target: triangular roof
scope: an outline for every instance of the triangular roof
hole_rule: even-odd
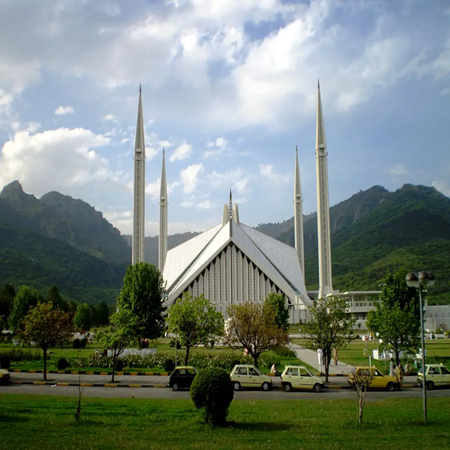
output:
[[[223,225],[219,225],[189,241],[169,251],[164,269],[163,277],[167,282],[166,288],[169,294],[169,303],[181,295],[195,279],[216,257],[231,241],[238,248],[274,283],[292,300],[298,296],[302,296],[304,303],[309,305],[309,298],[305,288],[297,255],[295,249],[263,234],[243,224],[239,224],[233,221],[229,221]]]

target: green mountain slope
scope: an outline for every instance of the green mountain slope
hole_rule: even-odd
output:
[[[41,236],[26,229],[14,230],[0,227],[0,287],[9,282],[16,286],[24,284],[32,286],[43,292],[53,285],[57,286],[63,295],[81,302],[97,303],[103,300],[113,304],[120,289],[126,269],[127,264],[108,263],[90,255],[82,252],[58,240]]]

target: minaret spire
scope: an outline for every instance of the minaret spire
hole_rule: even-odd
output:
[[[299,166],[298,161],[298,151],[296,145],[295,175],[294,188],[294,223],[295,245],[303,277],[304,284],[305,282],[304,248],[303,222],[302,201],[303,203],[302,194]]]
[[[232,218],[232,212],[233,208],[232,203],[232,191],[230,187],[229,205],[229,217]]]
[[[163,272],[167,251],[168,223],[168,203],[167,186],[165,164],[165,151],[163,148],[162,169],[161,177],[160,198],[160,221],[159,244],[159,269],[161,273]]]
[[[319,290],[318,297],[319,299],[333,293],[332,278],[331,245],[329,207],[329,195],[328,178],[327,147],[319,82],[318,82],[317,105],[316,140],[316,147],[315,151],[316,159],[317,198],[318,246],[319,274]]]
[[[144,244],[145,232],[145,147],[144,130],[142,106],[142,89],[140,84],[139,89],[139,97],[137,121],[134,155],[134,194],[133,217],[132,255],[132,264],[136,264],[145,261],[145,248]]]

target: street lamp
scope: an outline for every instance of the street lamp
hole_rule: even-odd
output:
[[[430,272],[421,271],[417,274],[411,272],[406,275],[406,284],[410,287],[418,288],[419,290],[420,313],[421,335],[422,368],[423,380],[422,386],[423,390],[423,401],[424,423],[425,425],[427,422],[427,405],[426,384],[426,380],[425,353],[424,330],[423,310],[422,288],[434,285],[435,281],[434,275]]]

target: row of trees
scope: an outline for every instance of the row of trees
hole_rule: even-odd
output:
[[[6,284],[0,292],[0,328],[8,328],[12,330],[16,333],[22,329],[22,322],[29,311],[40,303],[50,303],[54,309],[59,309],[60,311],[67,312],[73,321],[76,329],[86,331],[95,326],[103,326],[108,324],[110,312],[108,305],[103,301],[96,306],[85,303],[79,304],[72,300],[66,300],[62,298],[56,286],[54,286],[43,296],[34,288],[27,286],[22,286],[16,291],[12,285]]]

